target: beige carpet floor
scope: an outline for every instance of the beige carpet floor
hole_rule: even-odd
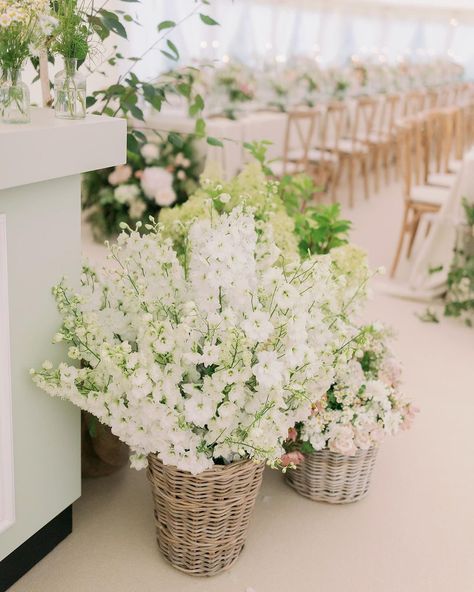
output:
[[[426,305],[392,298],[376,291],[367,315],[394,325],[399,337],[395,347],[405,366],[405,388],[422,410],[412,431],[385,442],[380,451],[369,496],[357,504],[339,507],[307,501],[285,485],[280,474],[267,469],[252,523],[248,543],[233,570],[212,579],[193,579],[174,570],[162,558],[155,544],[151,498],[145,474],[126,469],[112,477],[83,482],[83,496],[74,506],[74,533],[12,588],[12,592],[406,592],[474,592],[474,330],[444,318],[439,324],[424,324],[414,315]],[[402,204],[399,187],[394,184],[366,202],[359,198],[353,211],[344,211],[354,222],[353,240],[368,249],[373,266],[390,265],[399,229]],[[85,249],[93,259],[101,258],[101,250],[93,247],[85,234]]]

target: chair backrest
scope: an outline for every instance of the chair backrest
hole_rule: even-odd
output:
[[[354,118],[351,124],[350,138],[354,142],[362,140],[363,141],[368,141],[373,133],[375,126],[377,113],[381,102],[377,98],[369,97],[361,97],[357,99]]]
[[[423,148],[423,164],[424,168],[423,175],[423,179],[424,183],[428,183],[430,173],[432,169],[439,171],[442,153],[443,141],[443,130],[441,112],[439,109],[433,109],[424,113],[423,122],[424,127]]]
[[[285,174],[287,166],[290,161],[295,162],[300,170],[305,170],[308,165],[308,153],[311,148],[314,131],[315,118],[318,116],[315,109],[307,109],[303,110],[298,110],[290,111],[288,114],[284,143],[283,164],[283,174]]]
[[[421,91],[412,91],[405,94],[403,116],[408,117],[416,115],[423,111],[425,107],[425,93]]]
[[[408,120],[404,120],[404,121],[396,125],[397,151],[397,157],[402,174],[404,199],[407,203],[411,200],[411,196],[413,169],[413,126],[412,122]]]
[[[337,152],[340,140],[344,133],[347,123],[347,104],[342,101],[334,101],[329,103],[328,104],[322,121],[321,130],[321,136],[317,144],[318,148],[322,150],[330,149]]]
[[[387,95],[383,98],[379,112],[378,123],[377,122],[378,128],[376,131],[383,133],[389,134],[393,132],[398,113],[398,109],[400,105],[400,95],[396,94],[392,95]]]

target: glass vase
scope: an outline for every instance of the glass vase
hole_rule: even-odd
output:
[[[55,96],[54,108],[56,117],[64,119],[83,119],[86,115],[86,77],[78,71],[76,59],[65,59],[64,69],[57,73],[54,80]]]
[[[22,82],[21,75],[21,70],[9,70],[3,73],[0,89],[0,112],[2,121],[9,124],[28,123],[30,120],[30,97],[27,85]]]

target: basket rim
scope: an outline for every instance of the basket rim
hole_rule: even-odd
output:
[[[243,466],[255,465],[255,467],[265,466],[265,461],[252,459],[244,459],[224,465],[220,465],[214,464],[213,467],[195,475],[188,471],[184,471],[176,467],[176,465],[166,464],[159,458],[158,453],[151,453],[147,456],[160,465],[166,470],[173,473],[186,475],[186,476],[197,479],[210,477],[215,478],[218,474],[222,475],[223,472],[229,473],[231,471],[238,471],[245,467]],[[148,468],[149,472],[151,470],[149,466]]]

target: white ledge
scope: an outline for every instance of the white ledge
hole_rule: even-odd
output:
[[[126,121],[123,119],[91,115],[81,120],[70,121],[56,118],[52,109],[32,109],[32,121],[28,124],[0,124],[0,189],[4,189],[72,175],[117,165],[126,161]]]

